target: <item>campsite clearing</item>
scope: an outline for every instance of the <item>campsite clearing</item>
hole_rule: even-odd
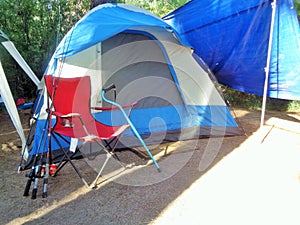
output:
[[[16,171],[20,158],[19,139],[14,127],[5,111],[0,112],[0,142],[1,146],[0,153],[0,224],[119,224],[184,224],[240,224],[300,224],[298,213],[300,203],[300,113],[267,112],[266,127],[259,130],[260,112],[236,109],[239,125],[245,130],[246,135],[220,139],[214,138],[197,140],[195,145],[189,145],[194,141],[187,141],[188,145],[180,146],[194,146],[190,149],[192,155],[177,173],[159,182],[146,185],[126,185],[116,181],[108,180],[104,182],[95,190],[87,189],[69,166],[56,177],[49,180],[49,197],[45,199],[41,198],[40,188],[36,201],[22,196],[27,178],[22,174],[17,176]],[[26,132],[28,131],[29,110],[20,110],[20,116]],[[85,160],[76,161],[85,172],[90,171]],[[179,149],[164,158],[185,154]],[[209,141],[215,146],[222,145],[208,151]],[[210,157],[211,163],[203,164],[204,157]],[[152,166],[146,169],[151,173]]]

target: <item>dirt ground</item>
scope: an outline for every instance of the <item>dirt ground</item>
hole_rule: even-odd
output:
[[[115,169],[107,169],[104,178],[99,178],[97,189],[90,189],[84,186],[69,164],[55,177],[50,177],[48,186],[49,196],[45,200],[41,196],[41,180],[39,184],[37,199],[33,200],[29,197],[23,197],[23,192],[27,179],[24,172],[20,174],[15,173],[20,161],[20,141],[8,116],[3,109],[0,114],[0,224],[113,224],[117,225],[124,224],[183,224],[176,221],[176,215],[187,224],[226,224],[236,218],[232,213],[226,214],[221,223],[206,223],[200,219],[208,216],[204,212],[210,205],[196,212],[197,216],[188,214],[184,217],[187,211],[191,212],[187,204],[197,197],[197,190],[183,203],[175,203],[197,183],[201,183],[229,158],[237,152],[242,152],[239,148],[254,134],[259,130],[260,112],[241,109],[235,109],[236,117],[240,127],[246,134],[233,137],[203,139],[174,143],[164,146],[155,147],[165,154],[159,161],[163,171],[159,174],[153,165],[138,165],[116,174],[110,173]],[[286,136],[292,135],[292,141],[288,144],[300,151],[300,113],[267,112],[265,121],[278,121],[268,126],[261,141],[268,140],[266,147],[276,149],[279,142],[287,142]],[[94,162],[85,160],[79,160],[74,162],[90,182],[95,175]],[[211,190],[215,196],[227,187],[226,182],[220,183],[226,178],[218,177],[218,185]],[[29,110],[21,110],[20,115],[27,133],[28,127]],[[219,210],[226,212],[226,202],[218,202],[225,207]],[[218,218],[218,212],[214,210],[215,215],[209,215],[211,220],[214,216]],[[239,201],[239,208],[246,207]],[[237,224],[249,224],[239,220]],[[117,168],[112,162],[110,168]],[[200,217],[198,222],[192,216]],[[251,223],[255,224],[275,224],[273,223]],[[252,183],[253,188],[260,184]],[[251,214],[251,212],[246,212],[245,217]],[[258,143],[249,145],[254,147]],[[299,177],[297,177],[297,184],[299,184]],[[297,162],[300,166],[300,157]],[[291,223],[278,223],[282,224],[293,224]],[[269,166],[266,162],[265,167]]]

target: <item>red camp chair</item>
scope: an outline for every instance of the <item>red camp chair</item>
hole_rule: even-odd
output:
[[[91,88],[90,77],[88,76],[73,78],[64,78],[45,75],[45,82],[50,99],[53,101],[49,110],[50,117],[55,116],[56,120],[55,124],[51,126],[51,119],[49,119],[49,134],[53,136],[55,141],[59,142],[55,135],[60,135],[78,139],[84,143],[89,142],[97,142],[106,152],[107,158],[91,186],[87,184],[87,183],[73,163],[72,158],[68,153],[68,150],[61,148],[64,154],[65,158],[64,162],[70,162],[73,167],[86,186],[90,187],[94,187],[99,177],[109,158],[113,155],[121,134],[127,129],[131,127],[136,135],[138,137],[156,166],[159,169],[158,165],[143,141],[141,140],[129,118],[124,112],[123,108],[129,108],[129,112],[136,103],[124,106],[121,109],[118,104],[110,101],[109,102],[116,105],[110,108],[92,107],[93,109],[102,110],[114,110],[120,108],[127,120],[126,124],[119,126],[108,126],[98,121],[92,116],[90,104]],[[103,91],[107,91],[113,88],[112,86]]]

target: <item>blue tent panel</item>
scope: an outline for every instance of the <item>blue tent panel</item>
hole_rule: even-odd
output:
[[[185,129],[192,127],[194,127],[195,133],[194,138],[208,135],[207,131],[207,129],[211,129],[211,127],[218,128],[219,126],[219,133],[215,133],[216,136],[224,135],[226,129],[226,134],[230,136],[230,127],[233,131],[231,135],[236,135],[237,124],[233,118],[227,106],[187,106],[179,105],[177,106],[169,106],[157,108],[150,108],[133,110],[131,114],[133,119],[132,122],[141,136],[142,135],[147,135],[153,133],[162,133],[183,130],[179,135],[184,135]],[[47,131],[47,125],[46,120],[38,120],[36,126],[35,139],[40,141],[35,141],[32,149],[29,155],[35,155],[39,151],[38,153],[47,152],[48,148]],[[120,111],[112,111],[97,113],[93,116],[98,120],[108,125],[119,125],[124,124],[124,121]],[[135,135],[131,130],[128,130],[122,135],[127,138]],[[55,140],[51,141],[53,151],[54,150],[59,150],[59,145],[57,145]],[[58,137],[58,138],[62,147],[69,147],[67,143]],[[52,120],[52,124],[55,124],[55,120]],[[68,140],[71,138],[64,137]],[[215,134],[208,134],[212,136]],[[133,141],[132,144],[136,144]]]
[[[74,28],[70,30],[57,48],[55,58],[59,58],[75,54],[80,51],[96,44],[116,34],[126,30],[133,27],[140,26],[156,26],[166,28],[170,26],[159,18],[151,14],[147,11],[137,7],[131,6],[126,5],[124,8],[122,4],[103,4],[105,5],[100,5],[92,10],[88,13],[76,24]]]

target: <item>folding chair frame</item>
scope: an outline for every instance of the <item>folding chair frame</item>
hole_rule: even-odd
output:
[[[68,86],[72,84],[73,81],[58,77],[45,76],[46,81],[46,85],[48,89],[49,97],[53,100],[48,110],[49,116],[49,147],[48,152],[52,152],[51,145],[51,135],[64,154],[64,157],[59,164],[58,169],[55,174],[59,171],[69,162],[85,185],[88,187],[95,187],[96,183],[108,161],[114,155],[114,151],[119,141],[119,138],[124,131],[130,127],[143,146],[159,171],[160,171],[160,168],[150,151],[137,131],[129,118],[132,109],[138,102],[124,106],[120,105],[114,101],[110,100],[105,97],[105,93],[113,89],[115,98],[116,98],[116,86],[113,84],[102,90],[102,99],[113,106],[108,108],[102,107],[89,107],[88,111],[85,107],[82,112],[81,105],[78,112],[69,104],[65,107],[61,105],[59,107],[63,110],[60,112],[53,109],[59,105],[53,103],[55,97],[56,91],[60,90],[60,96],[62,96],[62,89],[57,89],[60,84],[59,79],[65,80],[67,86],[62,86],[65,87],[70,87],[73,91],[77,89],[79,84],[81,88],[86,86],[81,85],[87,85],[90,80],[86,77],[82,80],[84,83],[80,83],[82,78],[76,78],[75,86]],[[107,157],[96,177],[90,186],[83,177],[72,161],[72,157],[79,151],[78,147],[71,156],[68,154],[68,150],[64,149],[62,145],[54,134],[68,136],[64,130],[65,128],[71,132],[70,138],[77,138],[85,144],[87,142],[96,142],[106,153]],[[105,129],[106,125],[100,125],[101,123],[95,120],[96,130],[91,134],[84,121],[81,112],[84,113],[84,118],[90,121],[92,117],[90,111],[91,108],[97,110],[120,110],[126,120],[127,124],[121,126],[111,127],[109,133],[102,134],[98,135],[97,131]],[[78,127],[80,123],[82,127],[79,136],[73,132],[78,132],[77,129],[73,129],[74,126],[73,121]],[[89,97],[85,91],[79,101],[84,101],[83,104]],[[56,123],[52,128],[51,121],[53,115],[57,118]],[[125,108],[129,108],[129,114],[125,113]],[[116,158],[120,165],[124,167],[124,165]],[[116,140],[112,147],[111,143],[115,140]],[[56,130],[57,124],[59,128]],[[69,93],[75,93],[74,91]]]
[[[61,160],[58,165],[57,171],[55,172],[53,176],[56,176],[59,171],[69,162],[75,171],[86,186],[90,188],[95,188],[97,180],[98,180],[102,173],[104,168],[111,157],[114,157],[121,166],[124,168],[126,167],[120,162],[118,158],[114,153],[116,147],[119,142],[119,135],[109,140],[101,139],[94,135],[90,135],[82,118],[80,114],[76,113],[71,113],[66,115],[62,115],[52,110],[52,115],[58,116],[62,118],[70,118],[77,117],[79,118],[86,133],[86,137],[87,141],[84,140],[83,146],[87,142],[91,141],[97,143],[106,153],[107,157],[96,177],[90,185],[88,183],[83,177],[80,172],[72,161],[72,157],[81,149],[77,147],[75,151],[70,157],[66,149],[62,146],[60,142],[56,136],[57,135],[63,140],[67,143],[70,144],[68,140],[61,135],[51,130],[51,135],[55,141],[59,146],[64,155],[64,156]],[[128,116],[129,118],[132,108],[137,104],[136,102],[131,104],[123,106],[123,108],[129,108]],[[112,108],[91,107],[98,110],[108,110]],[[112,142],[115,142],[112,147],[111,144]],[[105,144],[105,145],[101,143],[102,140]],[[129,129],[129,124],[128,127]]]
[[[108,161],[113,155],[114,158],[114,153],[113,151],[109,151],[105,148],[108,147],[101,144],[100,140],[94,140],[101,148],[102,151],[103,149],[106,153],[107,157],[96,177],[91,183],[90,186],[88,183],[84,178],[73,162],[72,158],[80,149],[81,148],[77,147],[74,153],[70,156],[69,157],[68,150],[64,149],[60,142],[56,136],[57,135],[62,138],[62,139],[68,143],[69,143],[69,141],[65,139],[65,138],[58,134],[53,133],[52,136],[56,143],[58,144],[64,155],[64,159],[63,157],[58,164],[58,167],[56,171],[53,176],[56,176],[59,171],[69,162],[75,171],[86,187],[91,188],[95,188],[97,180],[98,180],[102,173],[104,168],[106,165]],[[113,150],[115,146],[118,142],[118,138],[116,142],[112,148],[109,146],[109,148]],[[117,161],[121,166],[125,168],[125,167],[118,159]]]

